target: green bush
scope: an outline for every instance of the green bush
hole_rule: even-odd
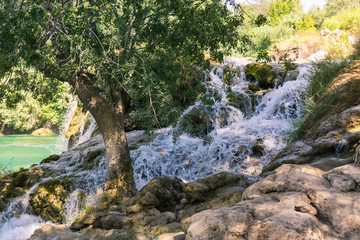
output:
[[[232,54],[241,57],[258,57],[258,53],[265,50],[266,52],[270,47],[271,45],[275,43],[286,39],[291,36],[295,34],[296,30],[288,26],[284,25],[272,26],[267,24],[259,27],[248,26],[244,26],[239,29],[239,37],[240,39],[238,47]]]
[[[360,29],[359,27],[360,25],[360,8],[356,8],[358,9],[354,9],[344,10],[333,16],[324,20],[323,27],[331,30],[335,30],[337,29],[349,31],[357,33]]]
[[[338,62],[332,61],[326,61],[322,62],[319,62],[316,66],[312,71],[309,77],[310,82],[307,90],[307,94],[304,105],[304,112],[303,116],[293,121],[293,130],[288,133],[285,140],[289,141],[298,139],[302,137],[312,128],[315,123],[325,115],[338,100],[338,96],[336,92],[328,96],[328,101],[320,106],[317,102],[326,92],[329,86],[333,79],[339,75],[340,71],[348,65],[349,61],[342,61]]]

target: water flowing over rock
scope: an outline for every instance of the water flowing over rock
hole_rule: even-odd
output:
[[[309,128],[308,133],[296,142],[290,144],[277,155],[264,170],[264,174],[285,163],[293,164],[307,163],[326,171],[338,166],[353,162],[352,155],[347,153],[355,150],[360,141],[360,100],[359,96],[360,82],[360,61],[353,61],[345,68],[343,72],[330,83],[325,94],[316,103],[318,110],[313,113],[308,115],[304,122]],[[314,117],[317,113],[321,117]]]
[[[237,175],[242,173],[257,177],[261,172],[263,167],[284,147],[283,136],[291,127],[290,120],[301,115],[301,101],[307,84],[306,75],[311,64],[303,64],[298,67],[299,74],[296,80],[283,82],[272,89],[249,91],[251,83],[245,79],[244,63],[233,62],[232,67],[240,69],[231,81],[224,82],[224,73],[220,66],[209,72],[209,77],[205,83],[209,89],[205,100],[196,103],[185,111],[177,126],[173,128],[159,129],[151,136],[144,135],[142,131],[134,131],[127,134],[134,167],[134,174],[138,189],[142,189],[143,196],[134,201],[139,204],[126,209],[126,212],[133,212],[131,216],[122,216],[119,212],[123,211],[122,206],[114,207],[113,211],[98,215],[94,218],[84,220],[106,229],[114,228],[114,223],[135,231],[144,231],[155,235],[174,229],[180,229],[180,223],[175,221],[177,215],[173,211],[183,210],[180,215],[184,218],[202,210],[234,203],[240,200],[243,190],[253,181]],[[48,160],[25,171],[41,172],[38,181],[31,184],[22,191],[22,195],[30,188],[25,196],[16,198],[1,214],[5,217],[0,224],[0,232],[9,228],[9,224],[15,225],[23,218],[31,213],[40,215],[46,220],[62,223],[71,224],[79,215],[84,215],[87,208],[97,204],[105,182],[107,173],[103,142],[101,136],[94,136],[95,122],[86,117],[89,121],[80,128],[81,136],[71,150],[61,155],[59,159],[52,161]],[[171,182],[173,191],[146,191],[152,184],[157,186],[156,181]],[[197,181],[183,185],[184,183],[219,173],[227,170],[235,175],[222,175],[217,180],[205,181]],[[178,180],[155,180],[160,176],[173,176]],[[19,206],[16,215],[12,214],[14,205]],[[24,229],[30,226],[31,222],[25,222]],[[199,202],[203,202],[203,208],[195,205]],[[186,117],[191,123],[184,124]],[[94,224],[94,219],[102,219]],[[200,128],[198,132],[190,129]],[[135,222],[137,228],[130,224]],[[45,221],[36,226],[40,227]],[[37,232],[38,237],[43,233]],[[194,111],[201,115],[196,116]],[[51,199],[50,203],[45,199]],[[145,208],[147,212],[141,212]]]

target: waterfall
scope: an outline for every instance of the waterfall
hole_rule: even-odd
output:
[[[221,101],[217,101],[210,107],[198,102],[186,110],[182,116],[182,119],[195,108],[204,109],[208,117],[214,124],[208,135],[212,140],[206,145],[203,139],[184,132],[178,138],[176,144],[172,140],[172,129],[167,130],[151,143],[131,152],[131,156],[134,161],[135,180],[139,189],[141,188],[154,177],[162,175],[176,176],[188,181],[208,176],[223,171],[228,171],[236,173],[242,173],[252,176],[257,176],[261,173],[262,169],[285,145],[283,138],[284,134],[292,128],[291,120],[301,115],[301,110],[303,94],[307,86],[307,79],[306,75],[311,64],[302,64],[298,67],[299,75],[295,81],[288,81],[260,97],[255,101],[251,101],[252,96],[247,92],[249,82],[245,80],[244,72],[230,85],[232,92],[242,96],[246,108],[242,111],[232,106],[227,103],[226,88],[222,78],[222,69],[215,69],[209,74],[210,78],[207,82],[208,88],[215,89],[221,97]],[[238,67],[244,67],[244,64],[238,63]],[[225,116],[227,121],[222,121]]]
[[[87,112],[85,115],[84,120],[79,132],[79,137],[75,145],[76,146],[87,141],[91,138],[92,133],[93,133],[97,126],[95,119],[92,117],[89,111],[87,111]],[[87,121],[89,122],[87,127]]]
[[[68,144],[68,140],[65,136],[65,134],[69,128],[71,121],[75,113],[78,106],[78,103],[77,98],[75,95],[70,102],[69,105],[68,109],[64,117],[64,119],[61,127],[60,128],[60,134],[59,134],[61,137],[58,142],[59,148],[63,149],[63,146],[67,146]]]
[[[0,213],[0,239],[5,240],[24,240],[30,237],[34,230],[42,226],[47,223],[39,217],[30,215],[28,208],[29,200],[30,195],[35,192],[39,185],[53,179],[60,179],[66,177],[72,179],[74,189],[65,201],[64,208],[64,214],[66,218],[66,223],[70,224],[81,213],[85,212],[86,207],[96,205],[100,196],[106,180],[107,170],[106,159],[103,153],[104,145],[100,135],[88,141],[86,144],[81,144],[76,148],[61,155],[60,159],[56,161],[32,167],[45,172],[45,176],[28,191],[24,196],[17,198],[9,204],[6,210]],[[101,153],[93,159],[88,159],[89,155],[97,152]]]
[[[139,190],[153,178],[163,175],[180,177],[185,182],[204,177],[223,171],[228,171],[236,173],[244,173],[250,176],[258,176],[263,168],[271,159],[275,155],[284,148],[283,135],[292,128],[291,120],[301,115],[303,94],[307,86],[307,80],[306,75],[312,64],[302,64],[298,66],[299,75],[295,81],[287,81],[273,89],[252,93],[248,91],[250,82],[246,80],[244,70],[245,64],[232,59],[231,65],[241,70],[241,74],[235,77],[230,86],[224,83],[222,67],[216,67],[210,72],[205,82],[208,90],[207,95],[210,100],[211,104],[206,104],[202,101],[197,102],[184,111],[177,126],[173,128],[160,129],[156,131],[157,137],[150,142],[143,142],[140,137],[144,131],[134,131],[126,134],[129,142],[138,142],[130,153],[133,160],[135,182]],[[42,226],[46,222],[37,217],[30,215],[26,209],[29,196],[41,182],[65,176],[70,177],[74,183],[74,187],[66,200],[63,209],[68,225],[89,206],[96,205],[105,183],[107,172],[107,166],[104,151],[104,146],[101,136],[90,137],[96,126],[95,122],[92,117],[87,127],[83,126],[77,145],[69,151],[64,153],[58,161],[33,167],[41,168],[48,173],[42,180],[31,188],[25,196],[17,199],[9,205],[8,209],[0,214],[0,239],[19,240],[28,238],[34,229]],[[186,119],[193,117],[195,113],[200,113],[199,126],[203,127],[201,133],[188,131]],[[78,105],[74,101],[70,107],[68,120]],[[229,100],[229,90],[238,100]],[[89,160],[88,156],[98,152],[94,159]],[[18,209],[15,215],[9,214],[14,212],[14,208]],[[65,127],[70,123],[66,122]]]

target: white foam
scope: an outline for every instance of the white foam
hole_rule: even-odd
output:
[[[3,240],[25,240],[29,238],[33,233],[36,229],[40,228],[47,223],[39,217],[34,216],[26,214],[24,214],[19,217],[13,217],[7,221],[2,225],[0,225],[0,239]]]

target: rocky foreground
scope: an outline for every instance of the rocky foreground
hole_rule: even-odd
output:
[[[179,179],[165,177],[154,179],[133,198],[124,201],[118,205],[113,205],[105,209],[97,208],[92,210],[68,228],[62,225],[56,226],[46,225],[39,229],[32,235],[31,240],[56,239],[151,239],[157,235],[157,239],[185,239],[189,240],[226,239],[333,239],[359,239],[360,233],[360,168],[349,164],[326,172],[310,166],[284,165],[277,169],[273,174],[246,188],[251,182],[242,175],[222,173],[186,184],[182,183]]]

